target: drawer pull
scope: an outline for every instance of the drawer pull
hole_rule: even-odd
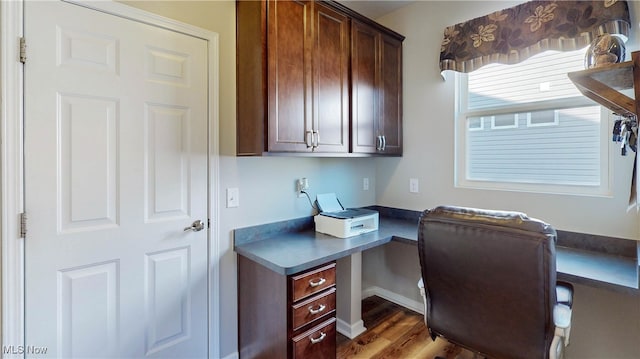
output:
[[[324,332],[320,332],[321,335],[316,339],[315,339],[311,337],[310,336],[310,340],[312,344],[316,344],[319,343],[325,339],[326,335]]]
[[[309,281],[309,285],[312,287],[316,287],[321,285],[325,283],[326,281],[326,279],[324,278],[319,278],[321,279],[316,282],[315,282],[312,280]]]
[[[310,313],[314,315],[319,313],[325,310],[326,308],[326,306],[322,304],[320,305],[319,305],[318,309],[314,309],[311,307],[308,308]]]

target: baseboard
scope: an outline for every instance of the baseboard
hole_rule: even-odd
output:
[[[400,295],[380,287],[372,286],[367,288],[362,291],[362,298],[366,298],[375,295],[399,305],[424,315],[424,306],[423,302],[414,300]]]
[[[336,325],[336,330],[341,334],[351,339],[352,339],[365,332],[366,329],[362,320],[357,321],[355,324],[351,325],[341,319],[337,318]]]
[[[235,353],[232,353],[220,359],[239,359],[239,353],[237,352],[233,352]]]

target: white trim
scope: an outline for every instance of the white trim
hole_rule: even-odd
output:
[[[532,112],[554,109],[562,110],[563,109],[580,107],[593,106],[595,102],[585,97],[578,96],[561,99],[558,99],[534,102],[522,104],[515,104],[507,106],[495,107],[489,107],[476,110],[470,110],[466,111],[459,106],[461,108],[459,112],[467,117],[491,116],[496,115]],[[462,85],[463,76],[459,74],[458,78],[460,83],[458,87],[460,92],[458,95],[461,101],[464,95]]]
[[[17,231],[17,218],[23,207],[22,121],[23,117],[22,108],[22,66],[17,60],[18,38],[22,36],[23,26],[23,0],[0,2],[0,32],[2,36],[1,51],[2,127],[0,133],[1,146],[2,208],[2,301],[2,344],[7,345],[24,346],[24,243],[13,236]],[[218,140],[219,124],[218,103],[219,91],[219,41],[217,33],[144,11],[119,3],[107,1],[94,2],[88,1],[68,1],[71,3],[125,18],[200,38],[208,42],[209,156],[209,214],[212,226],[209,232],[209,270],[208,274],[209,296],[208,304],[209,320],[209,357],[218,358],[220,354],[219,335],[219,224],[218,188],[219,184],[219,144]]]
[[[208,40],[208,69],[209,79],[208,84],[209,106],[208,111],[209,119],[209,218],[211,225],[209,231],[209,272],[208,276],[209,296],[209,358],[220,358],[220,325],[219,302],[220,295],[219,285],[220,281],[219,260],[219,233],[220,228],[219,203],[219,99],[219,37],[217,33],[209,32],[210,36]]]
[[[0,82],[1,102],[2,106],[0,122],[0,161],[1,205],[0,209],[1,217],[2,265],[2,345],[24,346],[24,238],[19,238],[18,216],[24,209],[23,182],[23,134],[22,130],[23,108],[23,66],[18,60],[19,39],[23,34],[23,1],[1,1],[0,6],[0,61],[1,65]],[[23,355],[5,355],[4,358],[19,358]]]
[[[209,41],[218,35],[217,33],[195,26],[153,13],[110,0],[99,1],[89,0],[61,0],[63,1],[99,11],[113,15],[169,30],[196,37]]]
[[[337,317],[336,324],[336,330],[341,334],[349,338],[349,339],[353,339],[367,330],[364,326],[364,321],[360,320],[351,325],[345,321]]]
[[[424,305],[422,301],[417,301],[403,296],[380,287],[372,286],[367,288],[362,291],[362,297],[363,299],[374,295],[382,298],[409,309],[421,314],[424,314]]]

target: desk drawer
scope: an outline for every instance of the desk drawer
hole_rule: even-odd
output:
[[[324,289],[335,285],[336,276],[335,263],[331,263],[327,265],[301,274],[290,277],[291,281],[292,295],[291,301],[294,302],[318,292]]]
[[[335,312],[336,304],[336,288],[329,288],[327,291],[312,297],[302,302],[292,305],[292,329],[295,330],[309,323],[325,316],[328,314]]]
[[[330,318],[329,320],[313,328],[308,331],[297,336],[292,339],[292,351],[294,359],[318,359],[335,358],[336,354],[336,318]]]

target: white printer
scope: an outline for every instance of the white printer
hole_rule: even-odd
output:
[[[319,194],[316,200],[320,213],[314,217],[316,232],[319,232],[341,238],[346,238],[373,231],[378,229],[379,216],[377,211],[368,209],[345,209],[333,193],[328,194]]]

